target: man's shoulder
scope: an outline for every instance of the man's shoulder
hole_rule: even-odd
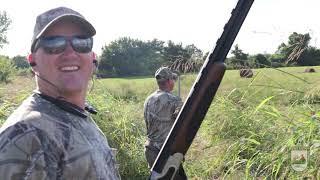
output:
[[[167,106],[171,104],[181,104],[182,102],[181,98],[180,97],[173,94],[169,92],[164,91],[160,91],[158,90],[150,95],[146,100],[145,105],[147,104],[151,105],[152,104],[156,104],[158,108],[160,105]]]
[[[54,140],[56,143],[56,138],[60,138],[64,135],[68,134],[71,128],[68,124],[61,122],[48,115],[49,114],[33,110],[22,110],[18,108],[14,113],[9,116],[9,117],[0,128],[0,153],[2,148],[12,149],[18,151],[23,149],[23,151],[28,150],[28,146],[35,145],[39,146],[42,143],[46,143],[50,140]]]
[[[14,124],[12,124],[12,125],[2,129],[0,133],[0,161],[4,159],[16,158],[19,159],[26,159],[25,155],[28,155],[31,148],[29,147],[35,145],[39,146],[40,141],[38,140],[41,138],[45,138],[39,136],[39,130],[34,127],[31,125],[25,122],[18,122]],[[25,153],[20,153],[23,152]],[[17,156],[19,157],[14,157]]]
[[[28,98],[24,100],[20,106],[13,111],[13,112],[2,125],[0,129],[0,133],[1,133],[6,129],[11,126],[12,126],[17,123],[21,121],[23,121],[31,117],[29,115],[32,110],[32,96],[29,96]]]
[[[36,96],[32,95],[24,101],[7,119],[1,127],[0,129],[0,133],[1,133],[8,128],[15,125],[20,123],[35,126],[40,128],[41,129],[49,129],[54,126],[56,126],[54,124],[58,122],[57,117],[56,117],[58,113],[49,113],[55,111],[55,108],[56,109],[52,103],[49,103]]]
[[[177,96],[170,92],[164,91],[162,91],[160,98],[167,99],[165,100],[172,101],[181,101],[181,98],[178,96]]]
[[[180,97],[173,94],[173,93],[166,91],[158,90],[156,91],[152,94],[150,96],[161,98],[164,98],[176,100],[182,99]]]
[[[8,164],[13,160],[17,161],[16,164],[13,164],[12,168],[22,162],[30,162],[30,157],[36,153],[41,153],[38,155],[42,155],[41,152],[46,151],[47,154],[52,154],[52,153],[56,154],[61,152],[63,146],[54,139],[54,136],[51,136],[46,132],[30,123],[23,121],[24,122],[19,122],[11,126],[6,128],[3,132],[0,133],[0,162],[4,164]],[[57,131],[54,133],[58,133]],[[59,148],[52,148],[57,147]]]

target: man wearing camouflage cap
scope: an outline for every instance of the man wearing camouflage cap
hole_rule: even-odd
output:
[[[144,117],[146,125],[147,131],[147,139],[145,143],[145,155],[150,169],[151,168],[157,156],[160,151],[163,144],[166,139],[177,116],[182,106],[182,102],[181,98],[171,93],[173,89],[177,78],[177,74],[173,73],[168,67],[161,67],[155,72],[155,76],[159,89],[154,92],[148,96],[144,104]],[[175,179],[186,179],[186,176],[182,167],[182,165]]]
[[[9,117],[0,129],[0,173],[1,179],[50,179],[54,180],[59,179],[120,179],[114,156],[105,136],[90,117],[90,112],[95,113],[93,109],[86,106],[86,97],[89,81],[96,66],[96,60],[92,51],[93,37],[96,32],[94,27],[79,13],[66,7],[59,7],[42,13],[37,17],[31,44],[31,54],[28,59],[36,79],[36,89]]]

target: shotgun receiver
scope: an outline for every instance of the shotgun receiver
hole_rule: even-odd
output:
[[[184,156],[191,144],[208,110],[223,77],[226,67],[224,61],[247,15],[254,0],[239,0],[235,8],[234,8],[221,36],[218,40],[214,49],[206,59],[196,80],[192,87],[188,96],[182,108],[173,125],[173,126],[152,167],[149,179],[154,180],[163,179],[167,180],[174,179],[176,173],[180,166]]]

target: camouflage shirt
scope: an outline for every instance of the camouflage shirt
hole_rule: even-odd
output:
[[[152,146],[160,150],[162,145],[171,129],[176,117],[178,114],[182,106],[182,102],[180,97],[173,95],[172,93],[160,90],[157,90],[149,96],[146,100],[144,104],[144,117],[147,129],[147,139],[146,146]]]
[[[20,179],[55,180],[61,179],[70,180],[85,180],[90,179],[109,180],[120,179],[116,166],[115,158],[107,142],[106,138],[90,117],[81,117],[62,109],[56,105],[37,94],[33,94],[27,99],[22,104],[7,120],[0,129],[0,173],[1,179],[22,180]]]

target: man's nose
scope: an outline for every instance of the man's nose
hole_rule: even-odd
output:
[[[64,51],[65,54],[75,53],[75,52],[71,44],[70,40],[68,40],[67,43],[66,47]]]

